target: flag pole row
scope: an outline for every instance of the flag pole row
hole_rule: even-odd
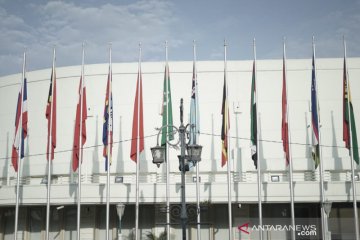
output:
[[[356,193],[355,180],[354,161],[359,165],[359,159],[357,138],[354,114],[351,99],[348,72],[346,65],[346,43],[344,38],[344,56],[343,99],[343,138],[346,147],[349,151],[352,173],[352,187],[355,233],[356,239],[359,240],[359,232]],[[322,229],[322,238],[327,239],[329,234],[328,229],[328,216],[324,209],[326,198],[324,188],[324,171],[321,159],[321,133],[320,128],[319,103],[317,94],[315,52],[315,41],[313,36],[312,76],[311,88],[312,142],[312,156],[315,165],[315,169],[320,166],[319,172],[320,178],[320,201]],[[262,227],[262,194],[261,163],[260,155],[258,145],[259,141],[258,120],[259,122],[258,111],[259,107],[258,98],[259,94],[256,82],[257,77],[256,56],[256,47],[254,38],[253,51],[254,49],[254,56],[252,76],[250,116],[251,120],[250,132],[251,150],[252,159],[257,170],[258,196],[259,224]],[[291,224],[292,226],[291,239],[295,240],[295,221],[294,198],[293,173],[293,167],[291,155],[291,145],[290,122],[288,114],[289,110],[289,105],[287,101],[286,55],[285,46],[285,40],[284,38],[283,51],[283,79],[282,102],[282,126],[281,126],[284,155],[290,178],[289,185],[290,183],[291,215]],[[222,129],[221,133],[222,145],[222,167],[228,162],[228,168],[231,166],[227,156],[228,150],[227,135],[230,127],[230,123],[227,119],[224,108],[226,108],[228,100],[226,91],[227,87],[226,82],[226,44],[224,50],[225,61],[224,62],[225,66],[224,71],[225,75],[224,82],[224,88],[222,110]],[[231,214],[231,206],[229,199],[229,239],[232,235]],[[259,239],[263,239],[263,234],[261,230],[259,233]],[[232,194],[228,191],[228,200]],[[228,187],[231,185],[228,181]]]
[[[86,121],[87,117],[86,90],[84,75],[84,58],[85,52],[83,43],[82,50],[82,60],[81,75],[79,85],[79,100],[76,111],[72,164],[73,172],[78,171],[77,222],[77,238],[80,239],[81,187],[81,168],[83,147],[86,141]],[[17,236],[18,225],[19,193],[21,160],[24,156],[24,142],[27,136],[27,124],[28,120],[27,103],[26,56],[24,51],[22,80],[18,99],[15,124],[15,134],[12,151],[12,164],[17,174],[16,197],[15,240]],[[346,43],[344,38],[343,110],[343,138],[351,159],[353,198],[356,240],[359,236],[354,169],[353,161],[359,163],[358,147],[354,114],[351,100],[350,87],[346,62]],[[324,206],[326,199],[324,188],[323,169],[321,158],[321,138],[319,108],[317,93],[316,74],[315,41],[313,37],[312,75],[311,88],[312,155],[316,169],[320,165],[320,189],[322,228],[322,235],[324,239],[327,234],[327,221]],[[130,157],[137,164],[136,179],[135,238],[138,239],[138,230],[139,204],[138,200],[139,182],[138,178],[140,157],[144,150],[143,102],[142,95],[141,52],[141,44],[139,44],[139,52],[138,75],[134,105],[134,110]],[[48,121],[48,130],[46,155],[47,161],[47,194],[46,217],[46,239],[49,239],[50,208],[51,166],[56,146],[56,56],[56,52],[54,47],[50,84],[45,116]],[[111,44],[109,50],[109,71],[106,91],[104,113],[103,134],[102,138],[104,147],[103,153],[107,175],[106,212],[106,239],[109,239],[109,227],[110,169],[112,156],[113,134],[113,110]],[[254,56],[251,93],[251,155],[258,173],[258,189],[259,223],[262,226],[262,213],[261,164],[258,144],[259,140],[258,121],[258,90],[256,82],[256,49],[255,38],[253,44]],[[282,139],[286,165],[289,166],[292,225],[295,226],[293,172],[292,168],[290,122],[288,114],[289,105],[287,99],[285,38],[284,40],[283,49],[283,79],[282,102]],[[221,166],[227,165],[228,172],[232,172],[228,156],[229,143],[230,115],[228,108],[228,93],[226,80],[227,76],[226,57],[226,42],[224,42],[224,87],[223,91],[221,139],[222,143]],[[190,142],[197,143],[200,130],[197,85],[196,52],[194,43],[193,49],[194,55],[193,77],[190,112],[190,121],[195,127],[192,131]],[[162,117],[162,126],[172,125],[172,109],[167,47],[167,41],[165,47],[165,69]],[[169,171],[167,142],[173,138],[171,129],[167,127],[162,136],[162,145],[166,147],[166,176],[167,222],[166,229],[168,238],[170,236],[169,195]],[[197,238],[200,239],[199,182],[199,165],[197,165],[197,199],[198,217]],[[230,180],[228,175],[229,228],[231,229],[232,223]],[[230,229],[228,238],[232,238],[232,233]],[[294,230],[291,239],[295,239]],[[262,232],[259,237],[262,239]]]

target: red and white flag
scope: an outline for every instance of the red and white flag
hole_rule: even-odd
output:
[[[15,123],[15,135],[12,150],[12,164],[16,173],[18,170],[18,164],[19,158],[18,160],[20,146],[21,146],[20,155],[21,160],[24,156],[24,143],[25,139],[27,136],[28,129],[27,128],[28,117],[27,104],[27,82],[26,78],[24,78],[23,87],[20,91],[18,95],[18,99],[16,112]],[[21,119],[21,130],[20,127],[20,117]]]
[[[287,114],[288,116],[287,109],[287,100],[286,81],[286,70],[285,59],[285,55],[283,58],[283,75],[282,102],[282,133],[283,149],[285,154],[286,164],[287,166],[289,163],[290,158],[289,151],[289,147],[288,128],[288,119]]]
[[[86,95],[86,91],[85,80],[84,82],[82,78],[80,78],[79,89],[79,101],[77,105],[76,111],[75,128],[74,134],[73,153],[73,157],[72,168],[74,172],[78,169],[80,158],[80,150],[84,145],[86,141],[86,128],[87,110]],[[81,147],[80,144],[80,134],[81,134],[82,140],[81,141]],[[81,108],[81,104],[82,102],[82,106]],[[80,128],[81,129],[81,133],[80,132]],[[81,124],[81,128],[80,127]]]
[[[137,82],[135,99],[134,104],[133,122],[131,148],[130,157],[134,162],[138,162],[137,156],[143,151],[144,151],[144,137],[143,116],[143,108],[142,87],[142,78],[141,69],[139,69]],[[139,151],[138,155],[137,151]]]
[[[56,76],[55,69],[53,66],[50,85],[48,99],[46,109],[46,114],[45,114],[48,121],[48,127],[47,148],[47,153],[46,155],[48,161],[49,159],[49,149],[51,154],[50,159],[53,160],[54,158],[54,150],[56,147]],[[50,135],[51,137],[51,144],[50,141]],[[50,150],[49,148],[50,145]]]

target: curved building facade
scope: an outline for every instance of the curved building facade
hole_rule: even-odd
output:
[[[321,160],[324,170],[325,200],[332,204],[328,222],[330,233],[333,239],[353,239],[354,233],[353,200],[351,178],[351,159],[343,141],[343,59],[318,59],[316,75],[318,90],[321,143]],[[203,147],[202,159],[198,166],[200,174],[201,230],[201,239],[228,239],[228,215],[227,166],[221,167],[221,139],[224,63],[220,61],[198,61],[197,69],[200,128],[199,142]],[[290,224],[290,205],[289,170],[285,160],[281,136],[283,60],[258,60],[257,65],[257,95],[259,146],[264,224]],[[251,158],[250,125],[250,109],[252,70],[253,61],[227,61],[228,100],[230,125],[229,160],[231,167],[231,183],[233,235],[234,239],[257,239],[259,234],[252,228],[242,232],[241,227],[258,221],[257,171]],[[287,63],[287,75],[291,156],[293,164],[295,213],[297,224],[316,227],[314,231],[299,235],[300,239],[321,239],[320,201],[321,197],[319,168],[315,168],[312,157],[311,98],[312,59],[295,60],[289,59]],[[44,179],[47,175],[46,149],[47,145],[47,120],[45,116],[51,73],[51,68],[26,73],[27,85],[28,135],[25,144],[25,153],[20,170],[20,203],[18,239],[45,239],[45,223],[47,188]],[[130,159],[134,102],[138,69],[138,63],[113,63],[112,67],[113,91],[113,151],[110,172],[110,232],[112,239],[117,239],[120,226],[115,204],[125,203],[125,211],[121,223],[122,239],[131,239],[135,225],[136,163]],[[72,152],[76,109],[81,66],[56,67],[57,89],[57,145],[52,163],[50,229],[50,239],[74,239],[76,235],[77,172],[72,172]],[[105,64],[85,65],[84,73],[87,95],[87,139],[83,149],[81,207],[81,239],[105,239],[106,172],[102,140],[104,105],[109,64]],[[139,227],[142,240],[150,233],[160,235],[166,227],[166,184],[165,163],[158,167],[152,163],[150,148],[156,145],[158,129],[162,124],[162,107],[164,72],[164,63],[148,62],[142,64],[145,153],[141,156],[139,179],[140,208]],[[14,122],[18,93],[20,88],[21,74],[0,77],[0,239],[13,239],[15,214],[16,184],[16,173],[11,163],[11,154],[14,137]],[[180,126],[179,99],[184,98],[184,123],[189,122],[193,62],[169,62],[174,126]],[[170,173],[169,177],[171,229],[170,234],[172,239],[179,239],[182,233],[179,218],[181,175],[179,171],[179,150],[170,147],[169,154]],[[348,58],[347,63],[355,121],[360,133],[360,58]],[[187,232],[189,239],[196,239],[196,185],[195,168],[186,173],[186,198],[189,218]],[[290,231],[267,228],[265,239],[290,239]],[[359,179],[358,166],[355,162],[355,179]],[[357,193],[360,194],[360,185],[356,182]]]

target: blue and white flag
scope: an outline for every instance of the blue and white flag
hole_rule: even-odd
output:
[[[199,114],[198,97],[198,87],[197,80],[196,65],[194,60],[193,67],[192,88],[191,96],[190,115],[190,125],[191,123],[190,130],[190,144],[198,144],[198,138],[200,130],[200,123],[199,118],[200,118]]]

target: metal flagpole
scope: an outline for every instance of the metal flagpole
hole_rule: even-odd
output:
[[[197,144],[198,142],[199,134],[198,130],[200,126],[197,126],[198,122],[198,114],[197,116],[198,110],[198,105],[197,84],[197,78],[196,57],[196,44],[194,39],[193,44],[193,51],[194,63],[195,91],[195,112],[194,110],[195,118],[195,125],[196,123],[195,130],[195,143]],[[199,170],[199,166],[200,162],[198,160],[196,168],[196,192],[197,212],[197,240],[201,240],[201,228],[200,224],[201,220],[200,209],[200,187]]]
[[[79,133],[80,137],[79,142],[79,153],[78,174],[78,188],[77,209],[77,239],[80,240],[80,233],[81,225],[80,227],[81,215],[81,171],[83,154],[82,153],[83,148],[82,145],[82,124],[83,118],[82,120],[83,112],[83,97],[84,77],[84,42],[82,45],[82,59],[81,74],[80,95],[80,103],[79,101],[80,107],[80,128]]]
[[[285,81],[286,101],[286,119],[288,131],[287,130],[288,138],[288,142],[289,160],[290,189],[291,207],[291,224],[292,228],[291,233],[291,239],[294,240],[296,239],[295,232],[295,220],[294,199],[294,195],[293,174],[293,166],[292,162],[291,145],[290,123],[289,118],[289,111],[288,92],[287,78],[286,57],[285,39],[285,37],[284,40],[283,46],[284,62],[284,75]]]
[[[166,156],[165,154],[166,162],[166,226],[167,240],[170,240],[170,202],[169,197],[170,199],[169,180],[169,174],[170,170],[169,159],[169,146],[167,142],[168,140],[168,127],[166,127]],[[166,114],[167,114],[166,118],[167,126],[169,123],[169,102],[168,81],[169,76],[168,59],[168,43],[169,42],[165,41],[165,46],[166,62],[165,73],[166,101],[167,101],[166,106]]]
[[[51,87],[51,91],[52,97],[50,105],[50,120],[49,118],[50,124],[49,133],[48,154],[48,164],[47,185],[47,196],[46,217],[46,240],[49,240],[49,233],[50,213],[50,197],[51,177],[51,170],[52,158],[51,160],[52,152],[52,130],[53,126],[52,125],[53,120],[54,104],[54,99],[53,97],[55,93],[54,92],[55,79],[56,79],[55,73],[55,69],[56,51],[54,46],[53,53],[53,60],[52,73],[52,77],[51,81],[52,81]]]
[[[21,99],[19,99],[20,109],[19,123],[18,128],[18,132],[20,135],[20,139],[18,143],[18,149],[17,170],[17,175],[16,196],[15,217],[15,222],[14,239],[17,240],[18,225],[19,207],[19,196],[20,182],[20,178],[21,162],[22,164],[21,158],[22,140],[23,135],[22,130],[23,132],[22,125],[22,115],[23,110],[24,86],[25,73],[26,57],[26,52],[24,52],[23,57],[23,67],[22,71],[21,90]]]
[[[112,48],[112,44],[110,42],[109,51],[109,88],[108,97],[109,101],[108,106],[108,112],[109,116],[108,118],[107,145],[107,177],[106,198],[106,240],[109,240],[109,210],[110,190],[110,168],[111,148],[111,140],[110,129],[110,125],[112,126],[111,122],[113,117],[112,114],[111,110],[112,102],[112,73],[112,57],[111,52]]]
[[[318,96],[318,89],[317,84],[315,81],[316,93],[316,104],[318,115],[317,122],[318,126],[319,142],[319,148],[320,170],[319,168],[320,174],[320,180],[321,200],[321,208],[322,228],[322,238],[326,240],[326,234],[327,226],[325,218],[326,214],[324,207],[325,198],[324,185],[324,178],[323,180],[324,174],[324,168],[322,158],[321,136],[320,123],[319,101]],[[313,53],[314,63],[315,79],[317,79],[316,76],[316,67],[315,46],[315,40],[313,35]]]
[[[229,232],[229,239],[233,239],[232,234],[232,209],[231,198],[232,200],[231,193],[231,162],[228,156],[229,156],[228,151],[227,152],[227,180],[228,200],[228,212]],[[227,79],[227,57],[226,53],[227,44],[225,39],[224,41],[224,71],[226,81]],[[230,142],[229,135],[227,132],[227,150],[230,149]],[[227,81],[226,84],[226,98],[228,98],[228,92]],[[228,109],[228,99],[226,99],[226,106],[224,106]],[[228,110],[226,110],[223,114],[228,114]],[[225,115],[225,119],[229,118]]]
[[[263,225],[262,216],[262,193],[261,172],[261,163],[260,154],[259,137],[259,133],[258,128],[259,130],[258,121],[259,118],[258,113],[259,106],[258,101],[258,93],[259,95],[258,88],[258,84],[256,83],[257,77],[257,71],[256,52],[256,48],[255,37],[253,40],[254,64],[254,68],[255,68],[254,72],[255,76],[255,86],[256,116],[257,116],[255,121],[256,121],[257,132],[256,136],[257,140],[256,144],[257,164],[257,173],[258,193],[259,223],[259,224],[261,228],[259,230],[260,240],[264,239],[263,238],[263,232],[261,229]]]
[[[137,158],[136,165],[136,203],[135,224],[135,239],[138,240],[139,216],[139,180],[140,160],[140,153],[139,155],[140,147],[140,103],[142,94],[142,90],[140,81],[142,81],[141,72],[141,43],[139,43],[139,60],[138,67],[139,65],[138,74],[138,78],[139,76],[137,88],[139,91],[137,97],[138,97],[137,102],[137,118],[138,116],[137,123],[137,149],[136,156],[137,154],[136,160]]]
[[[352,125],[350,122],[349,126],[350,134],[350,148],[349,148],[351,164],[352,178],[351,176],[352,184],[353,204],[354,216],[355,232],[356,240],[359,240],[359,224],[357,208],[357,202],[355,180],[354,175],[355,177],[354,162],[352,150],[353,147],[352,142]],[[349,110],[348,113],[348,117],[349,121],[351,121],[350,110],[350,86],[347,69],[346,58],[346,44],[345,39],[343,39],[344,49],[344,57],[346,69],[344,69],[346,76],[346,84],[348,97],[347,100],[347,106]]]

